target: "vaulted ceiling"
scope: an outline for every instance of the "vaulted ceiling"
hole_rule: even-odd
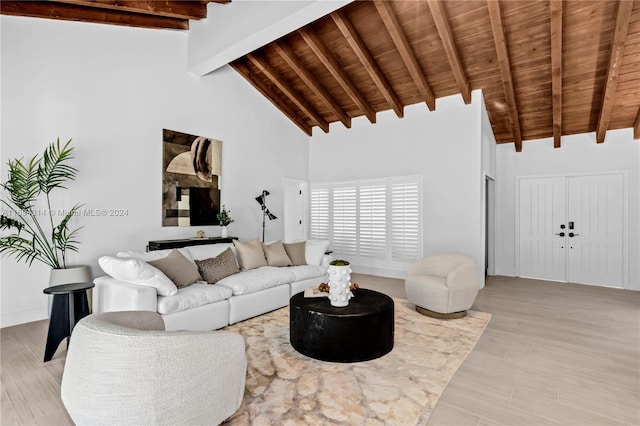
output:
[[[564,135],[595,132],[597,142],[604,142],[607,130],[634,127],[634,138],[640,139],[640,0],[522,0],[518,1],[472,0],[462,1],[399,0],[395,1],[357,1],[256,50],[230,64],[303,131],[311,136],[313,126],[328,132],[330,123],[340,122],[350,128],[352,118],[363,116],[375,123],[377,112],[390,110],[402,118],[405,106],[422,103],[432,111],[438,98],[455,94],[469,104],[471,90],[482,89],[491,123],[498,143],[512,143],[519,152],[525,140],[553,137],[555,147],[560,147]],[[185,28],[185,23],[175,25],[172,20],[202,19],[202,9],[209,1],[156,1],[74,0],[42,2],[19,2],[3,0],[0,4],[1,13],[77,20],[149,27]],[[152,20],[164,20],[165,25],[134,20],[133,12]],[[109,13],[122,14],[126,17],[103,19]]]

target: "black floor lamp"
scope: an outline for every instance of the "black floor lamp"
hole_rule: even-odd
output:
[[[262,239],[263,243],[265,239],[265,230],[266,218],[270,218],[268,219],[271,220],[277,219],[277,217],[271,213],[269,211],[266,206],[265,201],[266,196],[270,195],[269,191],[263,190],[261,194],[257,197],[255,199],[260,205],[263,212],[263,219],[262,228],[263,228]]]

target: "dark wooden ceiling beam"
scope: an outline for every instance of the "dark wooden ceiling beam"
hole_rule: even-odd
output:
[[[267,62],[266,59],[259,57],[254,54],[248,54],[247,59],[255,66],[286,96],[292,102],[318,126],[327,134],[329,131],[329,123],[319,114],[312,107],[297,90],[296,90],[280,75],[278,71]]]
[[[159,29],[172,29],[189,30],[189,20],[117,11],[91,8],[75,5],[42,1],[24,1],[2,0],[0,4],[0,14],[72,21],[76,21],[126,26]]]
[[[521,153],[522,149],[522,137],[519,120],[519,115],[511,69],[509,54],[502,18],[500,2],[495,0],[487,0],[487,4],[500,71],[502,84],[506,100],[510,124],[516,151]]]
[[[387,1],[375,0],[374,4],[397,49],[404,64],[412,78],[421,96],[425,101],[428,107],[432,112],[436,107],[435,97],[432,90],[427,81],[425,75],[405,34],[392,8],[391,2]]]
[[[429,0],[428,4],[446,55],[455,79],[465,104],[471,104],[471,91],[470,84],[463,65],[460,54],[455,41],[443,3],[441,1]]]
[[[608,70],[600,106],[601,106],[598,121],[596,128],[596,139],[597,143],[603,143],[604,141],[610,118],[614,100],[618,79],[619,72],[622,64],[622,56],[624,48],[624,44],[627,37],[629,22],[633,5],[633,0],[620,0],[618,3],[618,9],[612,42]]]
[[[561,148],[562,122],[562,58],[563,4],[562,0],[552,0],[550,6],[551,32],[551,67],[552,89],[553,119],[553,132],[554,148]]]
[[[297,57],[289,45],[283,40],[277,41],[272,45],[276,51],[298,76],[321,100],[339,119],[343,123],[346,128],[351,128],[351,119],[333,97]]]
[[[633,138],[637,140],[640,140],[640,109],[639,107],[638,112],[634,123],[633,130]]]
[[[52,2],[59,3],[71,4],[99,9],[115,10],[128,12],[145,14],[184,19],[193,19],[197,20],[206,18],[207,14],[207,8],[206,4],[198,1],[183,1],[149,0],[145,1],[139,0],[135,1],[123,0],[52,0]]]
[[[360,61],[378,89],[388,104],[393,110],[399,118],[403,118],[403,106],[386,78],[369,51],[364,42],[347,16],[342,10],[338,10],[330,15],[344,37]]]
[[[325,67],[346,93],[352,101],[368,119],[372,123],[376,123],[376,114],[366,99],[357,88],[353,82],[340,65],[333,55],[315,33],[303,28],[298,31],[299,34],[318,58]]]
[[[309,136],[313,135],[311,126],[299,117],[297,115],[288,105],[276,96],[264,82],[252,73],[246,65],[238,61],[228,64],[240,74],[257,90],[264,96],[271,101],[273,105],[277,108],[286,116],[294,122],[303,132]]]

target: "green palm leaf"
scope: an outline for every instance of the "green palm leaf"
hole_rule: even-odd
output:
[[[49,194],[55,188],[65,188],[64,183],[69,180],[76,180],[77,169],[64,163],[73,158],[72,153],[73,147],[69,147],[71,139],[62,147],[59,139],[55,143],[51,143],[44,153],[41,161],[37,168],[37,180],[41,193]]]

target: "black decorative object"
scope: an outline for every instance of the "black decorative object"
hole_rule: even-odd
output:
[[[94,287],[94,283],[75,283],[59,285],[46,288],[42,291],[46,294],[53,295],[53,300],[44,358],[45,362],[51,360],[60,343],[66,338],[70,337],[75,324],[90,313],[88,303],[87,290]]]
[[[262,235],[262,240],[264,243],[265,237],[265,230],[266,218],[270,218],[268,219],[271,220],[277,219],[277,217],[271,213],[269,211],[266,206],[265,201],[266,196],[270,195],[269,191],[263,190],[261,194],[257,197],[255,199],[260,205],[263,212],[263,221],[262,226],[263,230]]]

